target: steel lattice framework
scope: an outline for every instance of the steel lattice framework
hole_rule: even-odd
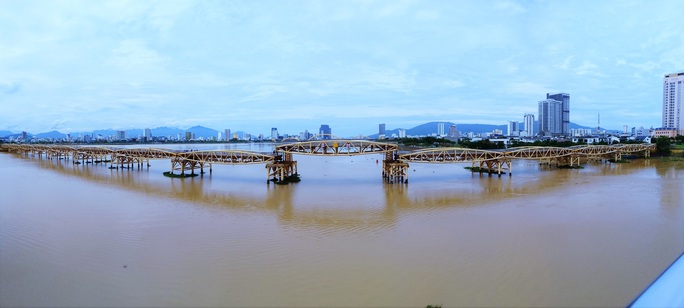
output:
[[[176,153],[174,156],[187,160],[206,163],[229,164],[260,164],[274,161],[277,157],[274,155],[266,154],[248,151],[232,150],[214,150],[210,151],[197,151]]]
[[[437,148],[431,149],[421,150],[405,154],[399,155],[398,159],[410,162],[442,163],[472,162],[473,161],[484,161],[500,159],[504,159],[505,157],[504,153],[495,151],[461,148]]]
[[[90,163],[111,162],[110,168],[132,168],[136,163],[140,169],[146,161],[149,167],[149,159],[171,159],[171,173],[178,169],[183,175],[187,169],[194,174],[194,170],[199,168],[203,174],[205,165],[209,165],[210,171],[213,164],[266,164],[267,177],[279,180],[297,174],[297,162],[293,160],[293,154],[338,156],[361,155],[384,153],[383,166],[383,178],[390,182],[408,182],[408,162],[433,163],[453,163],[470,162],[474,165],[479,162],[480,171],[487,170],[501,175],[502,171],[511,171],[511,159],[533,159],[548,163],[555,161],[557,165],[580,165],[580,157],[585,157],[589,160],[596,160],[608,157],[619,160],[623,154],[642,152],[647,158],[655,148],[654,144],[585,145],[564,148],[556,147],[522,147],[499,151],[458,148],[443,148],[425,149],[398,155],[398,145],[364,140],[337,140],[314,140],[278,145],[272,154],[238,150],[186,151],[177,151],[155,148],[120,148],[93,146],[43,145],[21,144],[2,144],[3,150],[42,157],[64,159],[72,158],[75,163],[86,162]]]
[[[276,146],[276,152],[281,152],[294,154],[315,155],[331,155],[335,156],[354,155],[359,155],[394,152],[398,151],[398,145],[389,143],[384,143],[361,140],[319,140],[315,141],[310,141],[287,144]]]
[[[515,148],[508,151],[504,152],[504,155],[509,158],[526,159],[535,159],[554,158],[567,156],[573,154],[573,149],[569,148],[553,147],[522,147],[518,148]]]

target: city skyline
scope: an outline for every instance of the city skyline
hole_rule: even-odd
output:
[[[570,121],[592,127],[599,112],[603,127],[659,127],[662,122],[662,76],[684,70],[684,32],[676,21],[684,11],[679,1],[593,1],[551,2],[496,1],[420,2],[407,1],[341,2],[283,2],[93,1],[3,1],[0,23],[4,33],[0,41],[0,130],[39,132],[57,130],[64,133],[102,129],[120,130],[163,126],[187,128],[195,125],[265,133],[270,126],[289,133],[315,129],[326,122],[337,136],[351,136],[378,130],[378,123],[386,123],[387,127],[406,128],[432,121],[504,125],[513,118],[520,122],[525,114],[536,114],[539,99],[547,93],[571,93],[573,106]]]

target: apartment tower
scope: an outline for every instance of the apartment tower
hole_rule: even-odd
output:
[[[665,75],[663,85],[663,99],[662,122],[662,128],[667,129],[672,129],[676,130],[678,134],[684,135],[684,99],[683,94],[684,72]]]
[[[552,99],[561,102],[561,134],[568,135],[569,131],[570,117],[569,118],[570,110],[570,95],[566,93],[562,93],[552,94],[546,93],[547,100]]]
[[[558,135],[562,134],[562,103],[556,100],[552,99],[547,99],[539,102],[539,108],[538,115],[539,119],[538,124],[540,134],[549,136],[552,135]]]
[[[534,128],[534,114],[525,114],[524,117],[524,122],[525,136],[530,137],[531,137],[535,135]]]

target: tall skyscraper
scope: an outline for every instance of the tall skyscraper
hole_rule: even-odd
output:
[[[662,122],[662,127],[668,129],[675,129],[680,134],[684,135],[684,99],[683,94],[684,72],[665,75],[663,85],[663,99]]]
[[[150,139],[151,141],[152,137],[151,129],[147,128],[144,129],[144,134],[145,140],[149,141]]]
[[[322,124],[319,129],[319,135],[324,135],[322,139],[331,139],[331,130],[330,126],[326,124]]]
[[[271,139],[276,140],[277,140],[279,136],[278,131],[278,129],[274,127],[271,130]]]
[[[440,136],[444,136],[445,134],[445,124],[440,122],[440,123],[437,124],[437,135]]]
[[[532,114],[525,114],[524,117],[524,126],[526,134],[526,136],[531,137],[535,135],[534,124],[534,115]]]
[[[379,138],[381,138],[385,137],[386,133],[385,123],[381,123],[380,125],[379,123]]]
[[[457,128],[455,124],[452,124],[449,129],[449,132],[448,137],[453,138],[458,138],[458,132]]]
[[[562,93],[552,94],[547,93],[547,100],[552,99],[561,102],[562,115],[561,118],[561,130],[560,134],[565,134],[565,135],[569,134],[570,116],[569,118],[570,110],[570,95],[566,93]]]
[[[539,120],[538,119],[539,132],[540,134],[549,135],[558,135],[563,134],[563,121],[562,123],[563,115],[563,106],[562,102],[552,99],[547,99],[539,102],[539,114],[538,112]]]
[[[508,121],[507,130],[507,136],[518,136],[519,134],[518,122],[516,121]]]
[[[230,129],[225,129],[224,132],[224,136],[226,141],[228,141],[232,139],[231,133]]]

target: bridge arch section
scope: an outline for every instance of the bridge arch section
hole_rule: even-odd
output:
[[[448,163],[473,162],[504,159],[505,156],[502,152],[486,150],[462,148],[435,148],[433,149],[427,149],[399,155],[398,158],[405,161],[423,163]]]
[[[437,148],[422,150],[404,154],[398,156],[398,159],[405,162],[430,163],[454,163],[471,162],[471,167],[475,170],[475,163],[479,164],[478,171],[481,172],[486,171],[490,174],[494,172],[501,176],[502,172],[508,171],[510,176],[511,166],[510,160],[503,152],[487,150],[449,147],[451,148]]]
[[[339,156],[362,155],[384,153],[390,153],[395,154],[398,150],[398,145],[390,143],[383,143],[364,140],[350,140],[339,139],[335,140],[320,140],[300,142],[279,145],[275,147],[275,151],[284,153],[308,155],[326,155]]]

